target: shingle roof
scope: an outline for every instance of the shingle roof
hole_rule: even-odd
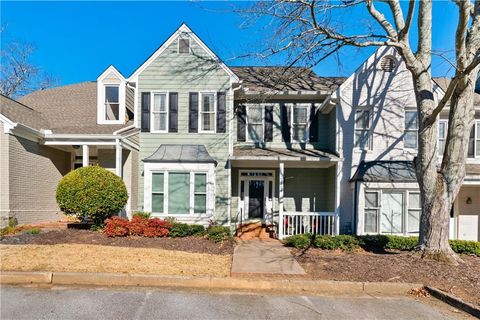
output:
[[[19,102],[29,106],[34,110],[40,113],[43,117],[49,121],[51,130],[55,133],[99,134],[110,134],[119,129],[132,124],[131,122],[121,125],[97,125],[97,87],[96,82],[84,82],[76,84],[37,91],[20,98]]]
[[[6,117],[11,121],[20,123],[24,125],[38,130],[43,129],[48,129],[49,127],[48,121],[44,118],[41,114],[30,107],[2,95],[0,95],[0,113]]]
[[[434,82],[445,92],[447,89],[450,83],[451,79],[446,77],[433,77]],[[474,102],[475,106],[480,106],[480,94],[476,92],[474,94]]]
[[[362,161],[359,165],[356,172],[350,181],[377,182],[417,182],[414,164],[412,161]]]
[[[178,163],[212,163],[217,164],[217,161],[210,156],[205,146],[201,145],[162,144],[153,154],[142,160],[145,162]]]
[[[330,93],[334,91],[338,86],[347,79],[343,77],[319,77],[310,68],[296,67],[269,67],[248,66],[244,67],[229,67],[243,82],[243,86],[249,90],[257,92],[274,91],[320,91]]]

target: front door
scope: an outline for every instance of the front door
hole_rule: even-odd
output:
[[[249,188],[248,217],[251,219],[262,219],[264,216],[264,211],[265,189],[264,191],[265,186],[265,182],[262,180],[249,180]]]

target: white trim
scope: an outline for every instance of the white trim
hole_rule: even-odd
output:
[[[404,125],[403,140],[404,148],[410,150],[415,151],[415,153],[418,149],[418,133],[419,123],[418,116],[418,112],[417,108],[413,107],[405,107],[404,110]],[[416,120],[417,128],[415,129],[407,129],[406,124],[406,115],[408,112],[412,113],[412,112],[416,114]],[[407,132],[414,132],[416,133],[416,137],[415,144],[416,142],[416,147],[409,147],[405,146],[405,136]]]
[[[126,94],[125,89],[126,85],[126,81],[122,74],[111,64],[97,79],[97,124],[121,124],[125,123],[126,109]],[[119,120],[106,120],[105,115],[105,88],[108,86],[119,86]],[[104,79],[112,72],[118,79],[120,83],[104,82]]]
[[[137,69],[134,72],[127,80],[128,81],[137,77],[141,73],[154,61],[174,42],[181,33],[187,33],[202,49],[206,51],[209,56],[220,65],[223,70],[235,81],[233,82],[239,82],[239,78],[233,73],[233,71],[224,64],[191,30],[184,22],[167,40],[163,45],[159,48]]]
[[[215,91],[200,91],[198,92],[199,96],[199,100],[198,117],[198,133],[204,133],[215,134],[217,131],[217,92]],[[207,95],[208,94],[213,94],[214,106],[214,118],[213,129],[211,130],[202,130],[202,113],[203,95]],[[212,112],[207,112],[210,113]]]
[[[144,210],[152,213],[152,216],[159,217],[176,217],[180,218],[184,217],[191,218],[195,217],[204,218],[213,216],[215,209],[215,168],[214,164],[194,163],[144,163]],[[206,213],[200,214],[193,212],[194,208],[191,201],[190,206],[190,212],[187,214],[168,214],[168,172],[181,172],[190,173],[190,202],[194,196],[192,193],[192,181],[194,173],[205,173],[207,176],[207,190]],[[152,212],[152,173],[159,172],[164,173],[164,213],[156,213]]]
[[[150,100],[151,98],[150,105],[150,132],[153,133],[168,133],[169,131],[169,91],[151,91],[150,94]],[[165,95],[165,103],[166,111],[164,112],[158,112],[159,114],[164,113],[166,113],[166,125],[165,130],[154,130],[154,119],[153,115],[154,103],[154,95]]]
[[[358,106],[353,108],[354,117],[353,122],[354,120],[353,141],[353,150],[356,151],[354,150],[368,151],[373,150],[373,116],[373,112],[374,108],[370,106]],[[369,121],[368,128],[366,129],[362,128],[357,130],[366,131],[367,131],[368,137],[367,147],[366,148],[358,147],[356,145],[356,135],[357,127],[356,123],[357,121],[356,116],[359,111],[363,112],[368,111],[369,113]]]
[[[2,114],[0,114],[0,121],[4,124],[4,128],[3,129],[4,133],[10,133],[13,128],[17,126],[18,123],[16,123],[12,121],[8,118]]]
[[[264,185],[264,198],[263,219],[273,222],[273,215],[275,204],[275,170],[263,170],[247,169],[243,169],[238,171],[238,210],[240,213],[243,208],[244,215],[243,216],[243,220],[249,219],[248,204],[249,206],[249,186],[247,182],[254,180],[258,180],[266,182]],[[242,176],[242,173],[271,173],[271,176]],[[242,180],[244,183],[244,196],[242,201],[241,192],[241,186]],[[269,183],[267,182],[272,182],[272,190],[270,190]],[[270,200],[268,196],[271,191],[272,197]],[[269,210],[272,212],[267,212]]]
[[[293,143],[301,143],[299,144],[309,143],[311,119],[311,110],[312,104],[310,103],[295,103],[293,104],[287,104],[285,105],[291,109],[288,111],[290,114],[290,142]],[[306,108],[307,110],[307,121],[305,124],[305,139],[304,141],[300,140],[296,140],[292,137],[294,137],[294,109],[296,109],[297,108]]]

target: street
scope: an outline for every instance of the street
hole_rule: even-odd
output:
[[[343,319],[466,319],[466,314],[453,312],[452,308],[430,298],[425,298],[420,301],[407,297],[381,298],[369,296],[355,297],[331,297],[280,295],[263,295],[239,293],[186,291],[144,288],[81,288],[63,287],[41,288],[1,287],[0,319],[4,320],[11,319]]]

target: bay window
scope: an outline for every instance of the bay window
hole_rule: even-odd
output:
[[[152,96],[153,103],[152,104],[151,128],[151,132],[168,132],[168,100],[167,102],[168,97],[167,93],[153,93]]]
[[[418,139],[417,137],[418,133],[418,120],[417,111],[409,110],[411,111],[407,110],[405,112],[404,122],[405,127],[404,136],[403,142],[404,140],[404,147],[407,148],[417,149]]]
[[[197,213],[206,213],[207,197],[207,175],[204,173],[195,173],[194,176],[194,212]]]
[[[378,220],[380,207],[379,204],[379,192],[365,192],[365,220],[364,229],[365,233],[378,233]]]
[[[215,97],[216,97],[215,93],[200,93],[201,98],[200,101],[201,102],[199,116],[200,126],[200,132],[215,132],[215,122],[216,114]]]
[[[364,149],[371,149],[370,127],[371,123],[371,113],[370,109],[362,108],[356,109],[355,118],[355,148]]]
[[[164,211],[164,173],[153,173],[152,176],[152,211],[154,212],[163,213]]]

